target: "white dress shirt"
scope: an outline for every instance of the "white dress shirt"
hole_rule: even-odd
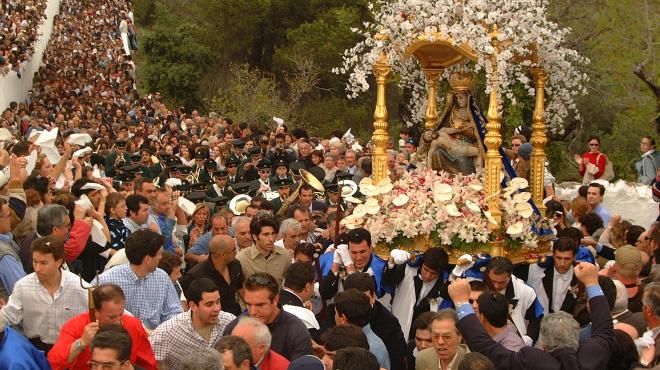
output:
[[[572,279],[573,277],[573,267],[571,266],[567,272],[561,274],[555,269],[553,279],[553,297],[552,308],[553,312],[560,312]]]
[[[21,279],[15,284],[13,292],[5,306],[0,311],[0,323],[4,321],[12,325],[22,325],[24,335],[28,338],[40,337],[41,341],[48,344],[54,344],[58,338],[60,329],[64,323],[73,317],[82,313],[88,311],[88,292],[80,286],[80,278],[71,272],[63,270],[60,286],[52,297],[48,291],[41,283],[34,272]]]

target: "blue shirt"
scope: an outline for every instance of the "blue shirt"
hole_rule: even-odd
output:
[[[130,233],[130,231],[126,226],[122,220],[118,220],[110,217],[105,218],[111,237],[111,248],[118,250],[124,248],[127,238]]]
[[[611,217],[610,213],[606,210],[602,203],[601,203],[596,206],[596,207],[592,209],[592,211],[600,216],[603,221],[603,225],[607,226],[609,221]]]
[[[13,256],[9,255],[5,255],[4,257],[0,258],[0,280],[4,286],[8,294],[11,295],[13,291],[14,284],[19,280],[25,276],[25,273],[22,265],[20,261]]]
[[[7,254],[0,257],[0,280],[9,295],[11,295],[15,283],[26,275],[22,264],[20,260],[11,254]],[[6,244],[18,254],[20,251],[20,247],[13,241],[13,237],[11,233],[0,234],[0,240]]]
[[[4,334],[0,342],[0,370],[21,369],[52,369],[46,358],[44,352],[38,350],[22,335],[10,327],[4,328]]]
[[[176,221],[167,217],[168,216],[153,213],[153,210],[151,210],[153,216],[157,222],[161,232],[161,234],[165,239],[164,250],[171,253],[175,253],[175,247],[172,238],[173,231],[176,223]]]
[[[192,254],[199,255],[209,255],[209,243],[213,237],[212,232],[209,231],[198,238],[193,246],[189,250]]]
[[[125,264],[116,266],[99,276],[100,283],[113,283],[119,285],[122,289],[126,297],[126,310],[136,317],[139,318],[146,327],[153,330],[159,325],[179,313],[183,312],[179,301],[179,297],[168,275],[163,270],[158,269],[148,274],[143,278],[138,278],[133,271],[130,264]]]
[[[390,363],[389,354],[381,338],[376,335],[371,328],[369,323],[362,328],[362,329],[366,336],[368,341],[369,347],[370,352],[374,354],[378,361],[380,367],[388,370],[391,368]]]

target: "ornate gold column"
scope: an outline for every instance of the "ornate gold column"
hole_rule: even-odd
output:
[[[548,78],[546,71],[540,67],[533,67],[531,73],[535,82],[535,107],[533,117],[533,131],[531,141],[533,148],[531,155],[531,171],[530,176],[531,184],[532,199],[544,216],[546,207],[543,203],[544,195],[544,171],[546,155],[544,150],[547,144],[548,140],[545,134],[544,94],[544,88]]]
[[[500,200],[496,194],[500,192],[501,188],[501,170],[502,164],[499,149],[502,143],[502,137],[500,132],[501,126],[501,116],[498,99],[498,93],[497,84],[499,79],[498,74],[497,56],[499,51],[499,41],[497,38],[497,29],[495,28],[491,35],[494,52],[491,56],[492,72],[490,79],[490,90],[489,105],[487,115],[486,135],[484,141],[487,148],[485,163],[486,173],[485,172],[486,194],[489,198],[488,203],[488,208],[497,224],[492,227],[499,230],[502,223],[501,217]],[[495,240],[491,245],[491,256],[504,256],[504,251],[502,240]]]
[[[443,70],[435,68],[424,68],[423,70],[426,78],[427,86],[427,94],[428,102],[425,117],[425,131],[431,130],[432,131],[438,119],[437,102],[437,96],[438,78]]]
[[[376,105],[374,115],[374,130],[372,138],[374,145],[372,157],[373,162],[372,164],[373,172],[372,177],[374,182],[377,182],[386,177],[387,177],[387,158],[386,151],[389,138],[388,131],[388,115],[386,103],[386,84],[391,73],[391,69],[387,62],[387,56],[383,51],[377,63],[374,64],[373,70],[377,85],[377,94]]]

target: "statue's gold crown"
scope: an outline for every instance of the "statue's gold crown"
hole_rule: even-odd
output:
[[[475,81],[472,72],[459,71],[461,72],[454,72],[450,75],[449,79],[449,83],[452,89],[456,91],[470,91],[474,85]]]

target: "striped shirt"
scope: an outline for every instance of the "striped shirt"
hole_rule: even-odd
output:
[[[48,291],[41,283],[35,273],[31,273],[18,281],[14,286],[14,290],[7,303],[0,311],[0,322],[5,321],[13,325],[21,324],[26,337],[31,338],[40,337],[41,341],[48,344],[54,344],[58,337],[60,329],[69,319],[88,310],[88,292],[80,286],[80,278],[71,272],[62,270],[60,286],[52,297]]]
[[[114,267],[99,276],[100,283],[113,283],[119,285],[122,289],[126,297],[126,310],[136,317],[140,319],[147,329],[153,329],[177,314],[182,312],[182,308],[179,301],[179,297],[168,275],[163,270],[158,269],[148,274],[143,278],[138,278],[133,271],[130,264],[125,264]]]

